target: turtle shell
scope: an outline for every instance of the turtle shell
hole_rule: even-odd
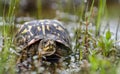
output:
[[[67,30],[62,26],[62,23],[56,20],[36,20],[28,22],[27,22],[23,24],[17,33],[15,37],[15,44],[21,48],[21,49],[25,49],[27,47],[40,40],[45,38],[48,39],[52,39],[57,42],[62,44],[65,48],[67,48],[68,51],[71,50],[71,47],[69,34]]]

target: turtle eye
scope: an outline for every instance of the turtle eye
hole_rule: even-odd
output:
[[[48,42],[44,41],[44,45],[45,44]]]
[[[46,46],[47,42],[45,41],[43,41],[42,44],[44,47]]]

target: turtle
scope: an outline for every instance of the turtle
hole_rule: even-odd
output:
[[[67,30],[60,21],[56,20],[45,19],[41,20],[35,20],[27,22],[24,23],[17,32],[14,39],[14,42],[17,48],[16,49],[16,50],[19,54],[17,58],[17,64],[19,64],[19,67],[24,65],[28,70],[28,65],[33,65],[32,59],[33,61],[34,56],[35,56],[39,57],[37,59],[40,57],[41,57],[43,62],[44,61],[55,63],[60,61],[59,60],[62,58],[65,58],[66,57],[72,53],[71,44],[71,39]],[[26,61],[26,65],[25,63]]]

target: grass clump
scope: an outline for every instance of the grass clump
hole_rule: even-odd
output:
[[[5,3],[6,5],[6,0],[4,0],[3,4],[4,2],[3,9],[3,14],[2,21],[0,21],[4,23],[0,26],[0,31],[2,34],[2,39],[1,37],[2,41],[3,44],[2,45],[2,50],[0,52],[0,74],[8,73],[13,74],[15,74],[15,54],[12,52],[14,52],[12,48],[13,46],[13,42],[12,44],[13,38],[13,34],[15,29],[14,22],[15,11],[15,7],[18,1],[19,0],[9,0],[9,8],[7,12],[6,6]]]

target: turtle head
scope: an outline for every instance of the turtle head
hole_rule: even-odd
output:
[[[42,41],[41,39],[38,47],[39,53],[40,54],[45,56],[49,56],[55,53],[56,49],[56,44],[54,40],[50,39],[42,39]]]

